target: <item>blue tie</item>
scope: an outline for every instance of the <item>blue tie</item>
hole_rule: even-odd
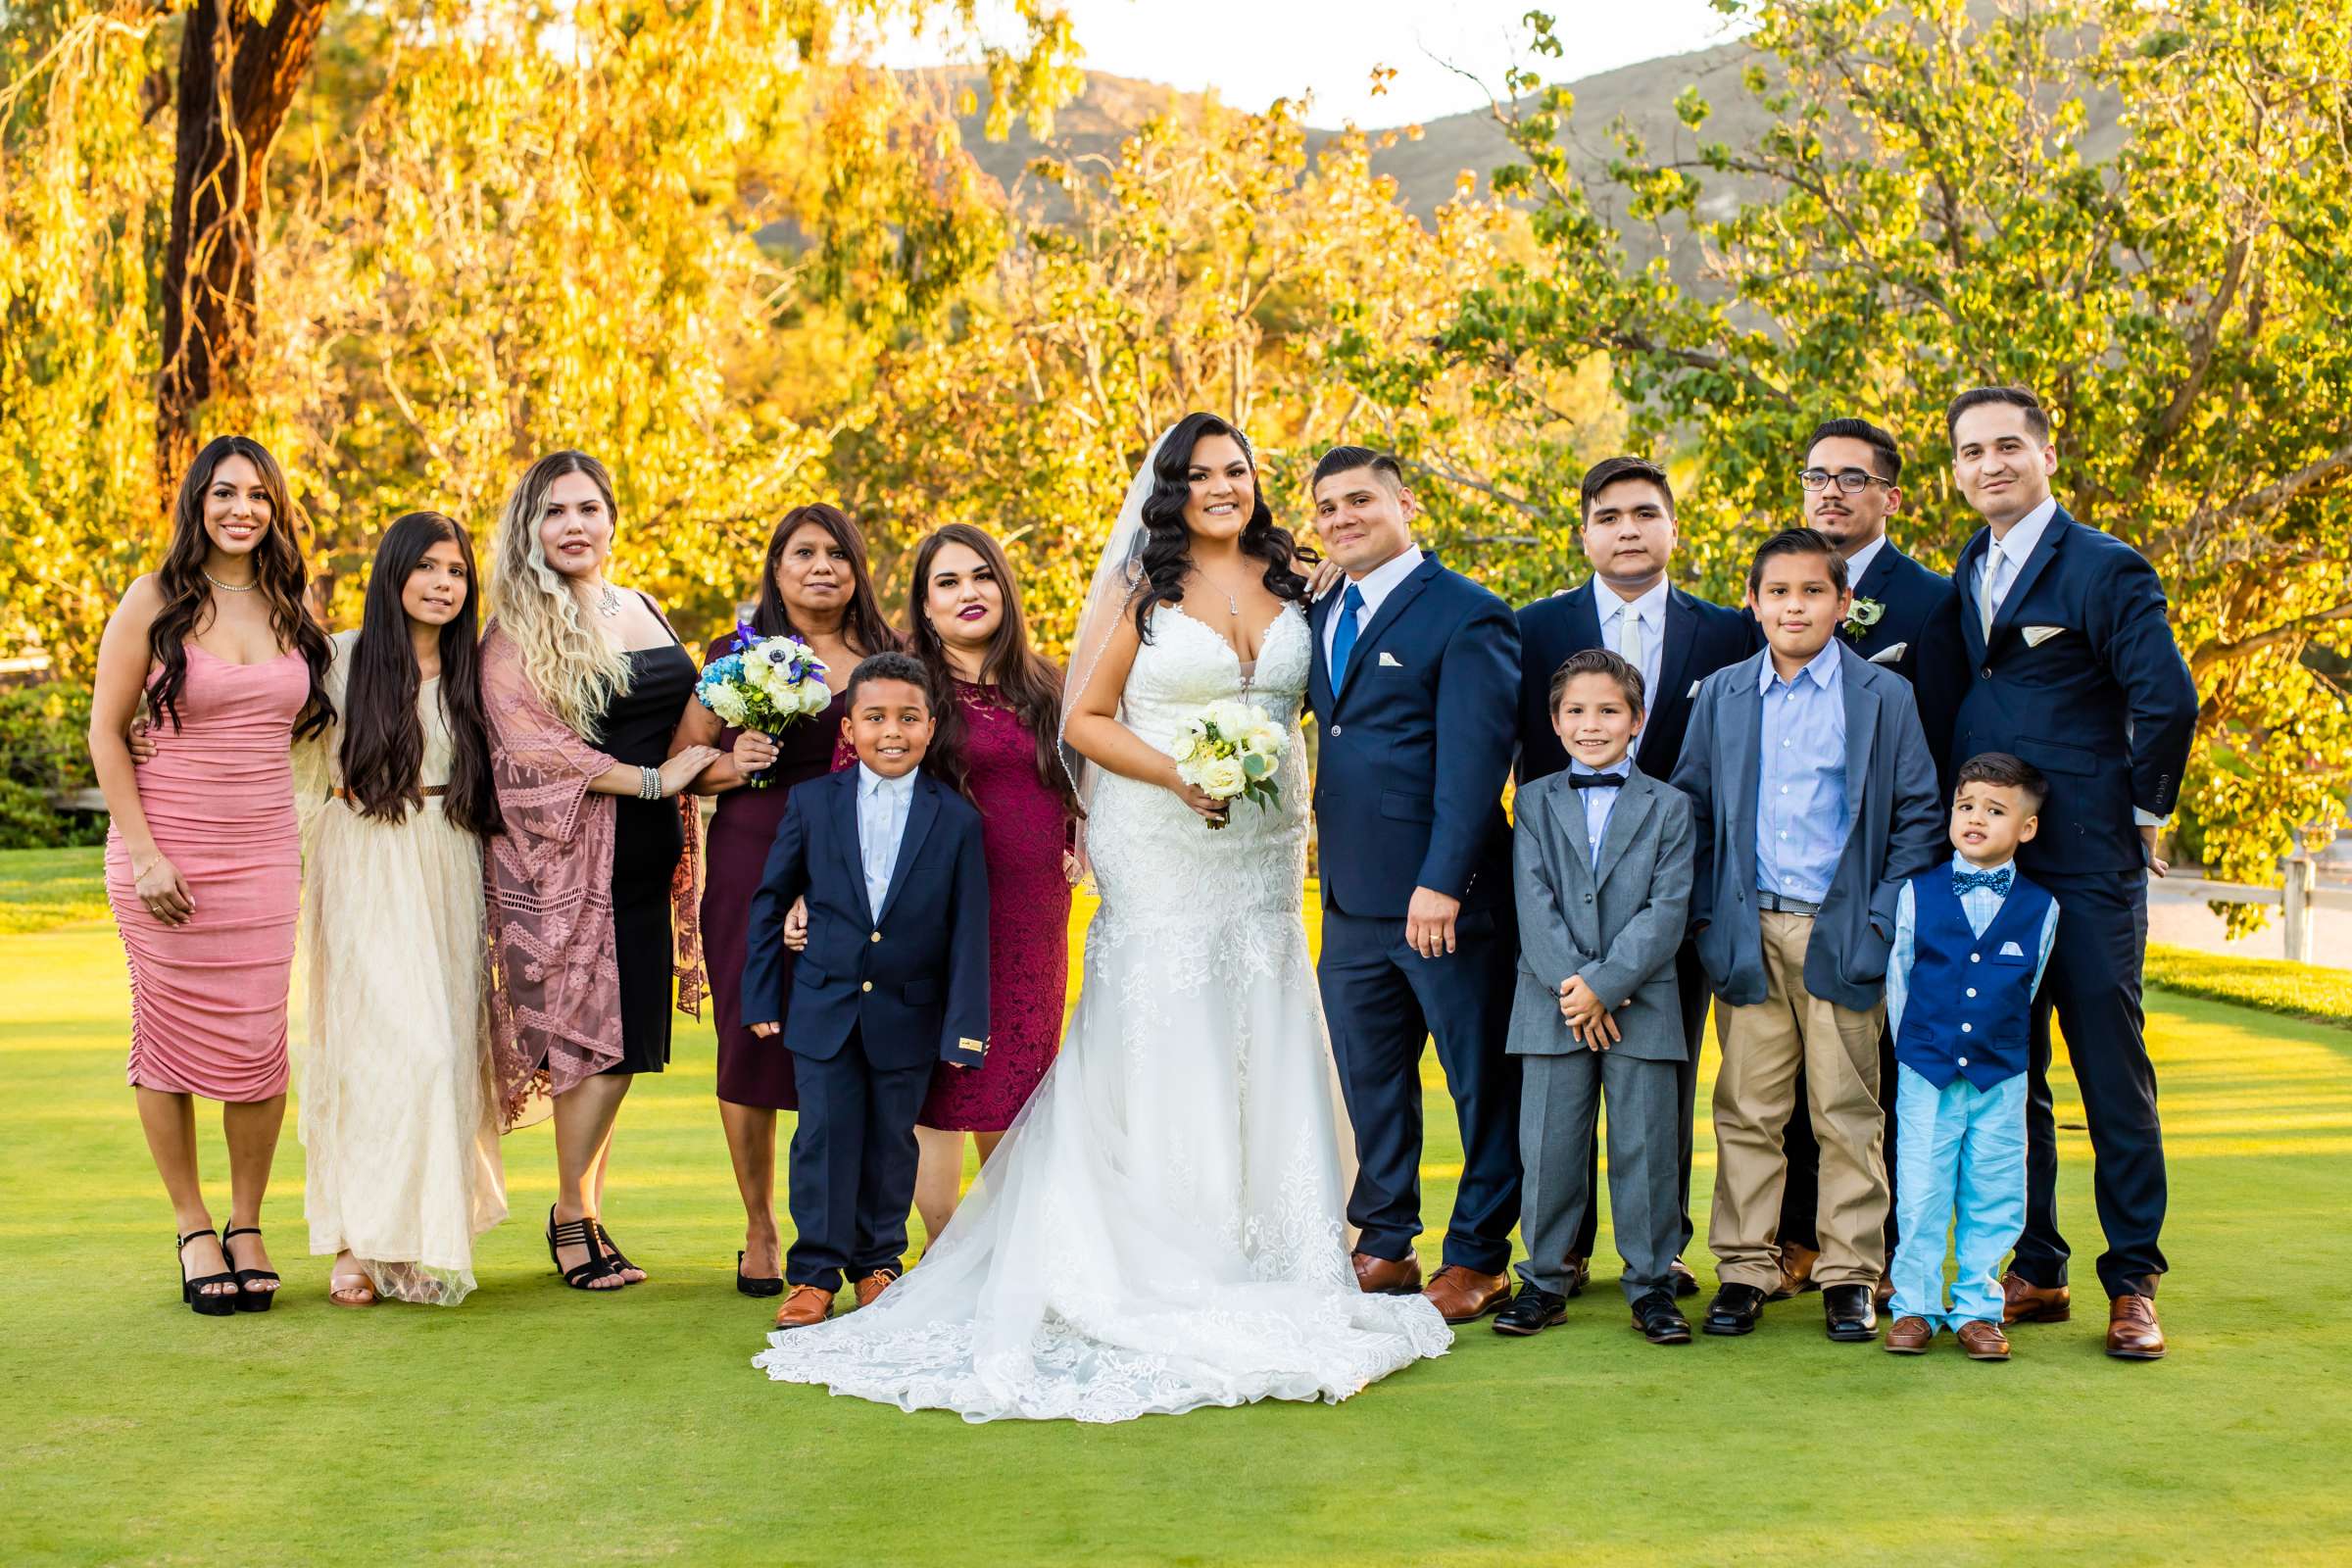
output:
[[[1340,621],[1335,629],[1331,657],[1331,681],[1335,696],[1341,688],[1348,661],[1359,634],[1358,620],[1364,602],[1358,586],[1351,582],[1345,591],[1339,609]]]
[[[1955,895],[1963,894],[1976,889],[1987,889],[2005,898],[2012,885],[2014,867],[2006,866],[1992,871],[1957,871],[1954,878]]]

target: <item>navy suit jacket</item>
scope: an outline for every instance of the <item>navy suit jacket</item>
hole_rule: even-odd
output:
[[[1946,853],[1946,817],[1911,690],[1899,677],[1845,648],[1838,666],[1845,734],[1845,789],[1852,824],[1813,924],[1803,967],[1807,990],[1852,1010],[1867,1011],[1881,1001],[1901,885]],[[1769,995],[1756,895],[1756,841],[1762,726],[1759,683],[1769,652],[1761,652],[1707,678],[1696,699],[1688,743],[1672,782],[1691,798],[1696,822],[1690,912],[1695,948],[1716,995],[1735,1006],[1763,1004]]]
[[[1948,793],[1952,772],[1950,745],[1959,703],[1967,688],[1969,667],[1959,629],[1957,594],[1952,581],[1901,553],[1890,538],[1883,545],[1860,580],[1851,585],[1856,598],[1877,601],[1885,612],[1878,622],[1848,644],[1866,660],[1892,670],[1910,682],[1938,775]]]
[[[1669,587],[1657,690],[1647,694],[1643,730],[1636,756],[1643,771],[1660,780],[1669,777],[1679,760],[1695,683],[1763,646],[1755,622],[1741,611],[1713,604]],[[1604,647],[1596,603],[1597,581],[1590,578],[1582,587],[1530,604],[1518,612],[1521,647],[1518,781],[1524,784],[1566,768],[1568,760],[1550,719],[1549,686],[1560,664],[1577,651]]]
[[[983,1064],[990,1019],[987,880],[980,814],[971,804],[927,773],[918,774],[891,881],[880,911],[871,910],[860,861],[857,809],[859,770],[853,766],[793,788],[752,905],[744,969],[742,1015],[745,1024],[783,1019],[782,1045],[796,1054],[824,1061],[838,1054],[854,1030],[868,1060],[879,1067],[911,1067],[936,1059],[973,1067]],[[796,963],[789,1010],[781,999],[781,936],[785,913],[805,894],[808,905],[808,945]]]
[[[2159,575],[2136,550],[2105,533],[2081,525],[2060,507],[2015,576],[1986,641],[1975,584],[1990,532],[1981,528],[1962,550],[1954,573],[1961,631],[1974,676],[1959,707],[1951,754],[1957,763],[1986,750],[2012,753],[2045,772],[2052,787],[2034,839],[2019,847],[2019,865],[2034,878],[2138,870],[2145,862],[2132,810],[2169,816],[2177,803],[2199,708],[2194,682],[2174,639]],[[2031,645],[2027,628],[2058,628]]]
[[[1339,691],[1332,689],[1324,633],[1343,592],[1327,592],[1309,611],[1312,653],[1308,696],[1320,731],[1315,799],[1324,903],[1347,915],[1403,918],[1416,885],[1459,899],[1467,909],[1494,909],[1511,905],[1511,831],[1500,803],[1514,743],[1513,690],[1519,660],[1519,635],[1507,604],[1426,554],[1419,566],[1385,598],[1353,645]]]

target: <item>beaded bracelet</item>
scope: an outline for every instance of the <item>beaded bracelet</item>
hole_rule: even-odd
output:
[[[663,792],[659,769],[651,766],[641,766],[640,799],[650,801],[662,799]]]

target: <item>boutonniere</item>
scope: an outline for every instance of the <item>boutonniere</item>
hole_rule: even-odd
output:
[[[1886,607],[1880,602],[1857,594],[1852,598],[1848,612],[1840,627],[1841,633],[1850,640],[1858,640],[1883,618]]]

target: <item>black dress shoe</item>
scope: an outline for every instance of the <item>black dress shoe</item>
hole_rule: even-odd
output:
[[[1700,1293],[1700,1286],[1691,1270],[1678,1257],[1670,1264],[1670,1274],[1674,1298],[1694,1298]]]
[[[1720,1336],[1739,1336],[1750,1333],[1760,1319],[1766,1293],[1757,1287],[1736,1283],[1722,1285],[1709,1306],[1701,1327],[1704,1333]]]
[[[1523,1283],[1512,1299],[1496,1313],[1492,1326],[1496,1333],[1522,1337],[1532,1336],[1564,1321],[1568,1298],[1543,1290],[1531,1284]]]
[[[1827,1286],[1822,1291],[1828,1339],[1844,1343],[1869,1343],[1876,1339],[1877,1313],[1872,1300],[1872,1287],[1860,1284]]]
[[[1633,1325],[1651,1343],[1657,1345],[1690,1344],[1691,1337],[1690,1326],[1675,1304],[1673,1298],[1665,1289],[1649,1291],[1632,1303]]]

